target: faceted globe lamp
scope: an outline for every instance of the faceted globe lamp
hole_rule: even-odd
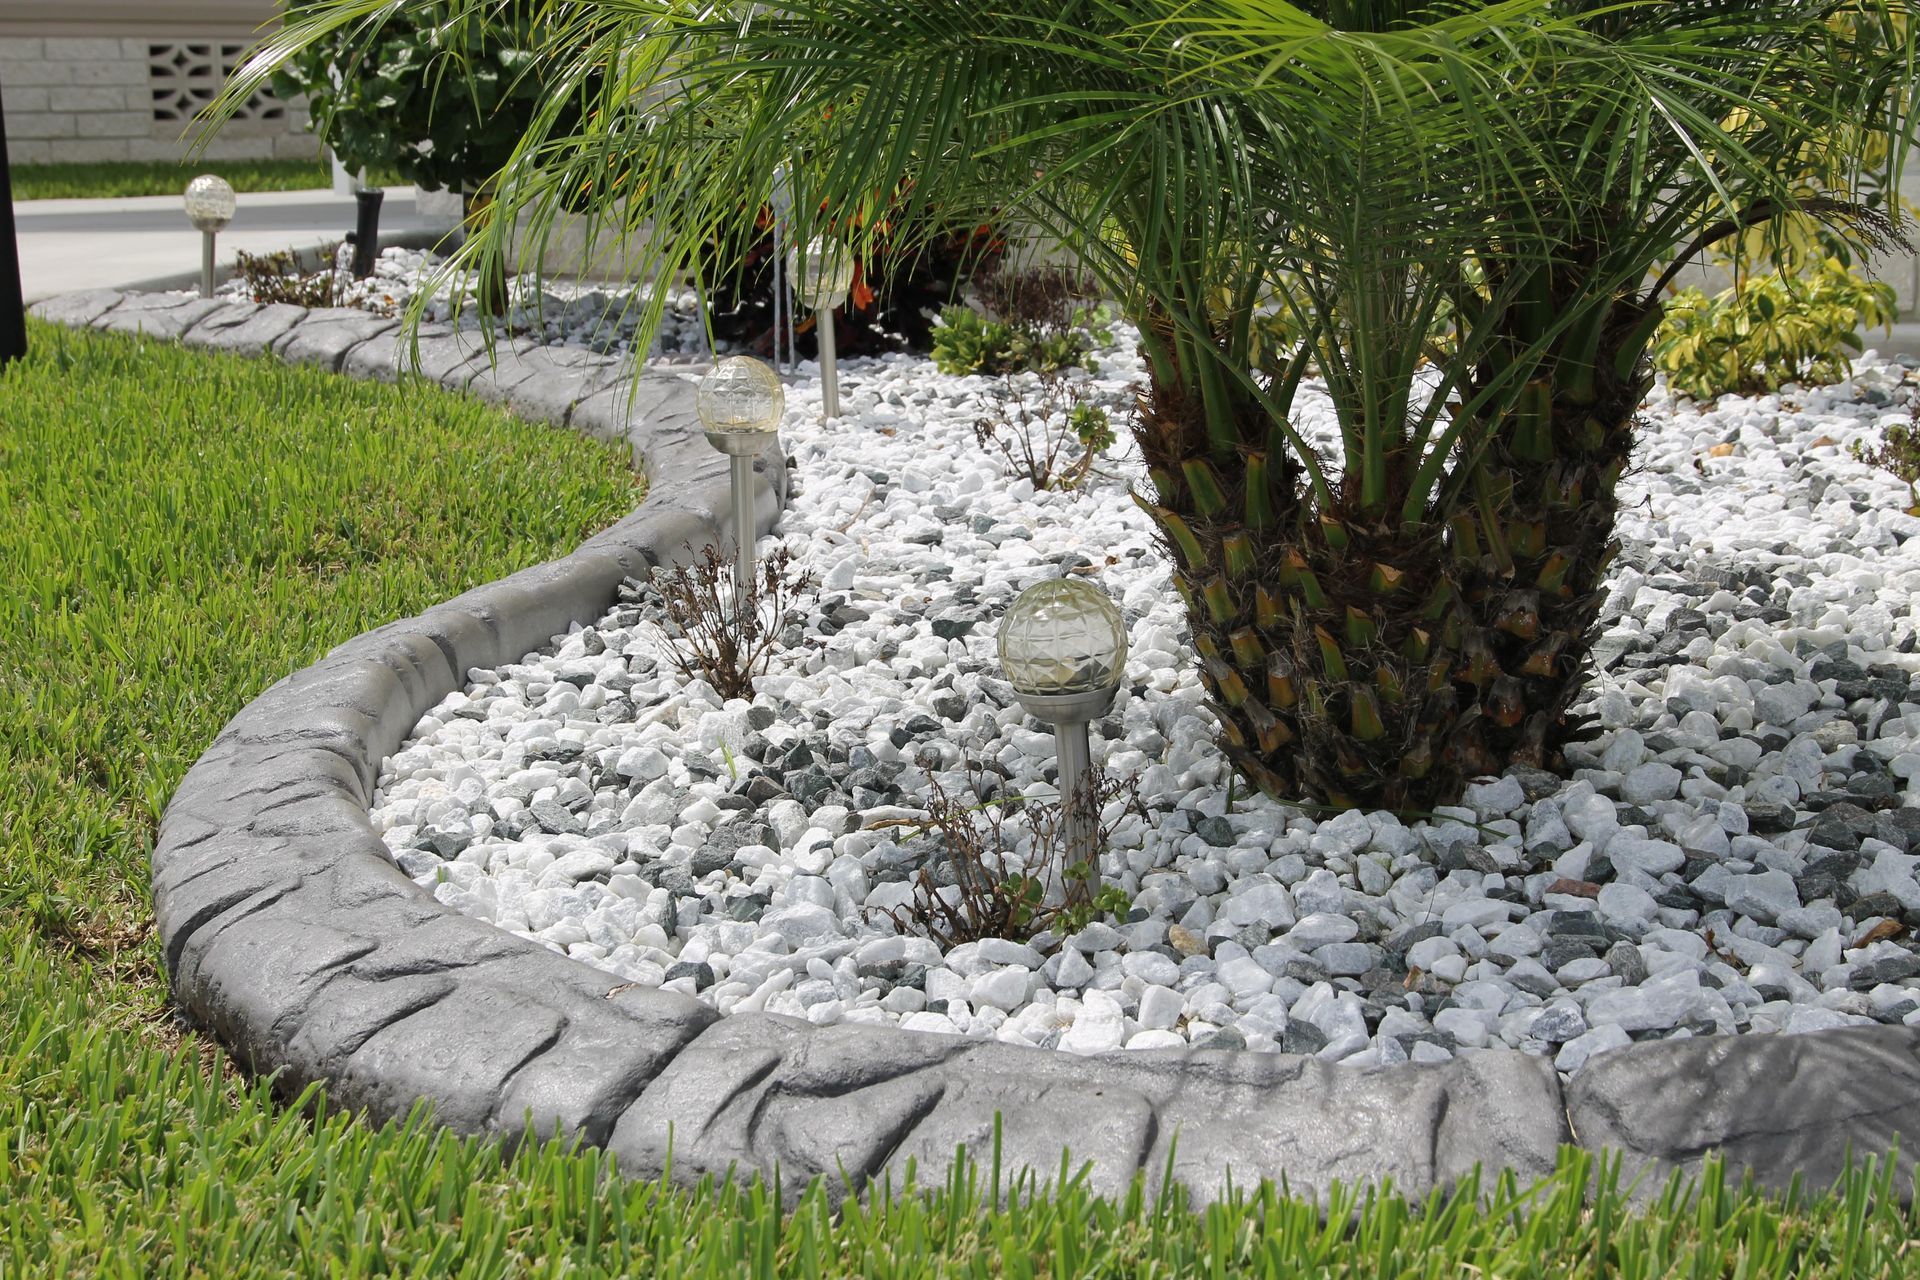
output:
[[[777,375],[764,363],[751,357],[737,356],[722,358],[698,384],[695,407],[711,446],[730,457],[732,499],[737,546],[736,585],[741,609],[745,608],[752,581],[754,544],[752,471],[754,459],[776,435],[784,410],[784,388]]]
[[[1108,596],[1091,582],[1078,577],[1044,581],[1022,592],[1003,615],[998,638],[999,657],[1006,677],[1029,714],[1054,725],[1069,869],[1069,893],[1082,892],[1092,883],[1092,865],[1097,855],[1098,815],[1091,779],[1089,723],[1111,709],[1124,670],[1129,644],[1123,616]]]
[[[840,415],[837,375],[834,309],[844,301],[852,285],[856,265],[851,250],[838,242],[822,237],[809,242],[804,252],[797,246],[788,258],[788,275],[797,297],[817,312],[823,412],[823,417],[836,418]]]
[[[233,189],[225,180],[215,175],[208,174],[195,177],[184,191],[184,207],[190,222],[203,236],[202,271],[202,296],[211,298],[214,290],[217,233],[230,223],[236,210],[237,202]]]

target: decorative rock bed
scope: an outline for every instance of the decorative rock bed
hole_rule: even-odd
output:
[[[278,1071],[288,1087],[325,1079],[335,1100],[386,1118],[428,1099],[448,1125],[474,1132],[573,1131],[616,1152],[624,1169],[640,1176],[660,1171],[670,1150],[677,1178],[779,1166],[791,1191],[813,1173],[859,1185],[876,1176],[899,1177],[910,1159],[933,1178],[963,1142],[978,1153],[1003,1119],[1004,1165],[1057,1172],[1062,1148],[1091,1164],[1095,1185],[1111,1190],[1142,1170],[1156,1177],[1164,1167],[1204,1198],[1222,1187],[1229,1173],[1241,1182],[1284,1174],[1295,1188],[1324,1191],[1329,1182],[1391,1178],[1414,1196],[1454,1179],[1475,1163],[1536,1175],[1548,1168],[1562,1142],[1621,1150],[1628,1169],[1656,1179],[1672,1168],[1690,1168],[1713,1149],[1777,1186],[1797,1174],[1816,1184],[1832,1177],[1849,1153],[1883,1152],[1896,1142],[1910,1152],[1920,1131],[1920,1032],[1903,1025],[1850,1026],[1803,1035],[1696,1036],[1632,1045],[1596,1056],[1564,1084],[1545,1055],[1498,1049],[1458,1053],[1444,1061],[1363,1068],[1282,1053],[1207,1049],[1158,1049],[1083,1056],[1011,1044],[842,1021],[829,1027],[758,1011],[722,1015],[695,997],[596,969],[437,903],[402,874],[369,820],[378,770],[426,715],[463,690],[469,672],[506,670],[560,635],[580,645],[575,627],[596,624],[618,605],[622,584],[693,545],[724,541],[724,462],[707,448],[689,418],[689,383],[653,374],[629,389],[613,360],[583,352],[508,345],[497,368],[469,342],[434,331],[422,339],[422,364],[428,377],[503,400],[522,413],[633,440],[653,476],[649,499],[635,515],[597,536],[569,557],[478,589],[420,616],[366,634],[270,689],[234,719],[188,775],[169,808],[154,857],[155,908],[177,997],[188,1013],[230,1045],[253,1070]],[[1913,633],[1851,598],[1885,586],[1858,581],[1832,597],[1851,602],[1834,618],[1807,616],[1804,653],[1794,654],[1775,639],[1796,607],[1827,606],[1825,581],[1790,582],[1785,602],[1748,600],[1752,610],[1788,608],[1788,617],[1737,617],[1745,582],[1724,582],[1733,604],[1691,593],[1698,579],[1665,581],[1675,555],[1714,550],[1697,539],[1683,547],[1670,527],[1627,531],[1649,538],[1640,581],[1616,594],[1620,618],[1636,608],[1641,596],[1685,642],[1655,638],[1647,648],[1610,636],[1602,652],[1610,667],[1639,670],[1712,660],[1717,638],[1747,624],[1737,643],[1780,648],[1771,665],[1788,679],[1721,671],[1677,692],[1665,690],[1631,760],[1606,757],[1650,708],[1627,687],[1601,693],[1599,711],[1616,722],[1612,740],[1587,764],[1598,771],[1548,797],[1546,780],[1520,777],[1518,800],[1506,783],[1478,794],[1483,812],[1525,810],[1515,840],[1441,839],[1435,875],[1499,877],[1507,896],[1489,890],[1471,899],[1499,903],[1509,918],[1547,905],[1549,883],[1598,873],[1593,856],[1602,853],[1612,865],[1595,894],[1644,874],[1675,895],[1674,872],[1694,895],[1687,907],[1654,896],[1651,915],[1637,897],[1615,891],[1604,904],[1562,884],[1554,895],[1579,899],[1550,909],[1607,915],[1676,930],[1664,912],[1720,908],[1696,886],[1708,867],[1662,867],[1680,842],[1656,834],[1670,778],[1648,766],[1698,763],[1683,756],[1695,750],[1718,769],[1742,769],[1759,786],[1758,765],[1717,760],[1714,744],[1750,738],[1730,717],[1741,711],[1730,677],[1759,705],[1793,700],[1792,733],[1782,751],[1763,741],[1761,752],[1791,755],[1798,741],[1842,722],[1871,737],[1844,762],[1834,759],[1849,743],[1819,743],[1818,778],[1811,757],[1778,774],[1826,792],[1872,799],[1882,785],[1860,775],[1906,780],[1893,768],[1903,751],[1875,752],[1890,717],[1912,734],[1889,683],[1895,677],[1870,665]],[[1717,864],[1756,883],[1708,883],[1725,907],[1732,935],[1791,956],[1797,939],[1801,956],[1847,920],[1838,898],[1891,892],[1897,904],[1912,855],[1866,843],[1899,835],[1870,810],[1859,820],[1837,798],[1823,803],[1812,831],[1771,834],[1772,862],[1721,823],[1729,847]],[[393,376],[402,347],[392,322],[351,314],[97,293],[54,299],[38,308],[47,318],[308,360],[363,376]],[[1216,849],[1249,850],[1241,876],[1266,876],[1300,905],[1281,860],[1312,855],[1343,893],[1377,896],[1361,878],[1361,861],[1381,843],[1384,825],[1368,821],[1363,840],[1352,819],[1311,826],[1289,815],[1278,829],[1226,819],[1231,844],[1209,843],[1218,826],[1140,844],[1196,866]],[[1865,1007],[1833,1007],[1839,1017],[1904,1018],[1895,1001],[1874,999],[1881,981],[1903,991],[1910,979],[1877,967],[1893,953],[1843,949],[1819,976],[1822,992],[1865,982]],[[1554,801],[1569,838],[1613,830],[1612,840],[1574,867],[1575,839],[1538,869],[1533,814]],[[1824,822],[1828,841],[1856,837],[1857,866],[1816,868],[1806,852]],[[759,474],[758,514],[768,528],[784,502],[785,469],[773,460]],[[1813,910],[1829,899],[1842,920],[1807,918],[1810,940],[1779,922],[1784,912]],[[1651,810],[1645,823],[1599,795],[1628,788]],[[1691,742],[1688,716],[1714,713],[1725,736]],[[1209,928],[1198,931],[1216,959],[1247,940]],[[1340,1046],[1344,1055],[1380,1053],[1394,1032],[1371,1025],[1366,1046]],[[1148,916],[1126,926],[1153,925],[1150,875],[1128,867]],[[1873,502],[1842,496],[1820,505],[1862,516],[1883,509]],[[1773,824],[1784,820],[1796,797],[1757,796]],[[1295,947],[1326,970],[1326,991],[1366,976],[1335,975],[1315,948]],[[1386,892],[1416,869],[1394,865],[1412,846],[1382,862]],[[1346,853],[1313,847],[1326,829],[1345,830]],[[1820,652],[1826,646],[1875,633],[1881,638],[1840,655]],[[1674,617],[1680,606],[1670,595],[1703,600],[1700,620]],[[1243,834],[1256,828],[1268,837],[1258,870]],[[1776,936],[1739,927],[1770,909]],[[1183,799],[1192,789],[1170,768],[1184,811],[1217,818]],[[1883,549],[1912,532],[1883,518]],[[1728,797],[1687,790],[1684,776],[1678,792],[1696,806]],[[1824,875],[1835,883],[1824,899],[1811,892],[1805,878]],[[862,619],[833,619],[857,647]],[[1495,975],[1462,969],[1460,986],[1492,982]],[[1763,520],[1758,501],[1747,495],[1741,519]],[[1363,941],[1390,957],[1395,934]],[[1490,915],[1455,924],[1479,933],[1493,923]],[[701,987],[697,974],[667,979],[663,966],[660,982]],[[1710,502],[1713,489],[1700,485],[1680,498]],[[1505,1009],[1487,1030],[1506,1040]],[[1274,836],[1298,845],[1272,858]],[[1727,996],[1724,982],[1716,990],[1729,1009],[1750,1007]],[[1576,956],[1541,970],[1554,980]],[[1711,619],[1729,610],[1737,616],[1721,631]],[[1789,907],[1777,871],[1801,901]],[[808,516],[805,467],[798,519]],[[1771,992],[1750,981],[1763,1009]],[[1502,849],[1513,851],[1516,867],[1501,867]],[[1805,465],[1817,475],[1832,470],[1823,460]],[[1282,979],[1320,988],[1283,968]],[[1127,937],[1130,954],[1155,954]],[[1855,767],[1863,754],[1886,768]],[[858,786],[826,770],[829,784]],[[1461,948],[1471,967],[1489,962]],[[1739,786],[1724,772],[1713,787]],[[1857,470],[1841,484],[1866,484]],[[1244,958],[1265,970],[1253,947]],[[1752,840],[1753,815],[1741,799]],[[1762,661],[1733,652],[1728,660]]]
[[[585,348],[600,354],[630,355],[640,309],[633,304],[632,289],[543,281],[529,275],[514,275],[507,279],[508,312],[500,319],[500,330],[518,339]],[[430,249],[399,246],[382,249],[369,276],[356,280],[350,273],[351,247],[342,245],[331,267],[295,273],[306,285],[330,284],[338,310],[362,311],[388,320],[401,316],[423,288],[433,292],[424,305],[424,320],[436,324],[451,323],[462,311],[470,322],[478,313],[474,301],[455,302],[448,281],[437,278],[445,259]],[[710,357],[697,294],[689,289],[672,290],[647,355],[649,360],[706,360]],[[253,284],[242,274],[219,285],[217,299],[229,303],[250,303]],[[177,293],[177,297],[196,297],[194,293]]]
[[[1473,787],[1450,820],[1414,823],[1354,812],[1323,821],[1258,796],[1234,796],[1183,636],[1179,602],[1148,520],[1126,497],[1140,467],[1123,448],[1079,492],[1037,492],[978,447],[972,425],[1016,384],[937,375],[923,359],[864,363],[842,420],[822,425],[812,389],[798,388],[784,433],[799,479],[776,536],[823,576],[820,597],[747,706],[676,673],[635,592],[555,649],[485,672],[434,708],[383,773],[373,815],[400,865],[443,901],[635,982],[695,994],[720,1009],[881,1024],[1081,1052],[1195,1047],[1282,1050],[1360,1066],[1439,1060],[1493,1043],[1551,1056],[1562,1073],[1635,1039],[1920,1022],[1920,950],[1904,928],[1920,921],[1920,808],[1898,807],[1920,773],[1920,671],[1911,601],[1920,594],[1920,521],[1899,511],[1901,486],[1815,438],[1858,435],[1878,411],[1821,388],[1794,414],[1731,398],[1712,415],[1652,405],[1640,470],[1623,494],[1627,566],[1616,572],[1593,702],[1604,728],[1570,783],[1534,771]],[[1051,797],[1052,740],[1012,697],[991,651],[999,612],[1023,586],[1068,572],[1091,576],[1124,604],[1132,633],[1131,683],[1103,727],[1108,771],[1137,780],[1150,821],[1123,821],[1102,876],[1134,896],[1128,919],[1028,944],[991,938],[947,951],[896,926],[922,867],[953,883],[939,840],[917,834],[931,785],[961,795],[982,767],[1005,794]],[[1141,373],[1122,341],[1084,392],[1118,416]],[[1904,370],[1869,364],[1858,380],[1890,400]],[[1705,480],[1690,464],[1727,444]],[[1834,500],[1788,507],[1797,490]]]

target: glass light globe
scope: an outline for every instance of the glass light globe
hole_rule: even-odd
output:
[[[236,209],[236,198],[233,189],[228,182],[216,175],[207,174],[194,178],[185,189],[184,202],[187,215],[195,228],[204,232],[221,230],[231,221]]]
[[[998,634],[999,655],[1007,679],[1018,693],[1044,696],[1091,692],[1112,688],[1120,682],[1128,651],[1127,629],[1119,609],[1100,588],[1083,578],[1066,578],[1042,582],[1022,592],[1005,612]]]
[[[784,409],[784,387],[772,369],[760,360],[746,356],[731,356],[720,360],[698,385],[696,396],[696,411],[704,427],[710,432],[730,434],[770,434],[777,431]]]
[[[850,249],[837,241],[822,237],[811,241],[803,254],[797,246],[788,256],[788,275],[796,295],[809,307],[817,310],[837,306],[845,300],[851,288],[855,271],[854,259]]]

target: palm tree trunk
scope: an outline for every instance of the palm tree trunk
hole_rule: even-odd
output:
[[[1616,489],[1634,443],[1636,410],[1650,381],[1645,356],[1650,319],[1635,303],[1616,298],[1587,330],[1573,329],[1497,431],[1452,519],[1405,524],[1375,511],[1396,511],[1404,491],[1403,459],[1389,459],[1390,500],[1362,511],[1351,482],[1326,506],[1316,505],[1261,405],[1250,397],[1232,400],[1232,431],[1221,431],[1167,333],[1148,334],[1150,381],[1140,400],[1136,431],[1153,483],[1139,499],[1162,533],[1190,622],[1201,681],[1221,727],[1222,747],[1240,774],[1278,799],[1423,812],[1457,799],[1467,780],[1521,763],[1554,769],[1583,726],[1568,711],[1582,690],[1615,539]],[[1522,311],[1510,340],[1517,350],[1532,340]]]
[[[1148,328],[1150,383],[1140,400],[1136,431],[1152,480],[1152,494],[1137,496],[1163,535],[1189,619],[1202,683],[1221,728],[1222,748],[1241,775],[1276,798],[1345,807],[1425,808],[1458,792],[1462,779],[1443,752],[1457,715],[1457,693],[1445,678],[1457,605],[1443,527],[1360,518],[1348,509],[1321,510],[1302,489],[1301,472],[1264,407],[1250,396],[1231,398],[1231,431],[1214,421],[1172,341]]]
[[[1562,750],[1586,731],[1569,710],[1585,686],[1607,569],[1616,553],[1617,486],[1634,446],[1637,409],[1651,381],[1645,346],[1654,317],[1627,298],[1604,302],[1605,311],[1584,340],[1579,325],[1553,350],[1496,439],[1475,480],[1482,495],[1454,520],[1454,549],[1467,623],[1463,640],[1468,660],[1453,674],[1465,711],[1449,747],[1463,776],[1493,774],[1516,762],[1554,770],[1563,767]]]

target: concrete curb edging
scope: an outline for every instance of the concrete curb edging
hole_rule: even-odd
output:
[[[1479,1166],[1544,1176],[1565,1142],[1615,1152],[1646,1195],[1672,1170],[1694,1170],[1712,1150],[1777,1189],[1796,1176],[1823,1186],[1854,1156],[1903,1148],[1898,1183],[1911,1187],[1912,1150],[1920,1146],[1920,1029],[1888,1027],[1641,1043],[1598,1056],[1564,1091],[1548,1059],[1509,1050],[1470,1052],[1443,1063],[1346,1070],[1313,1059],[1242,1051],[1119,1052],[1092,1058],[871,1026],[818,1027],[772,1014],[720,1015],[692,998],[632,985],[440,905],[397,870],[371,826],[368,806],[381,762],[470,669],[508,663],[610,607],[622,579],[728,538],[726,462],[703,442],[686,379],[654,372],[633,383],[615,358],[515,341],[488,353],[439,326],[406,343],[394,322],[366,314],[96,291],[50,298],[33,309],[50,321],[316,364],[356,376],[392,379],[402,367],[537,418],[633,443],[653,482],[644,504],[573,552],[357,637],[265,691],[230,721],[182,781],[164,816],[152,862],[156,916],[176,1000],[254,1072],[274,1072],[287,1090],[324,1080],[334,1101],[385,1121],[427,1099],[454,1130],[514,1138],[560,1130],[611,1150],[626,1174],[684,1179],[779,1168],[790,1197],[811,1177],[902,1183],[909,1160],[936,1181],[959,1145],[985,1152],[1000,1117],[1003,1168],[1056,1175],[1065,1148],[1104,1192],[1168,1170],[1202,1200],[1268,1176],[1323,1197],[1330,1184],[1383,1181],[1417,1198]],[[786,463],[775,454],[756,471],[758,524],[769,529],[786,502]]]

